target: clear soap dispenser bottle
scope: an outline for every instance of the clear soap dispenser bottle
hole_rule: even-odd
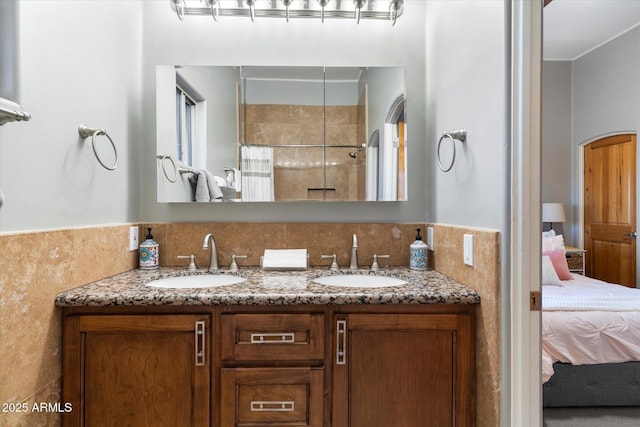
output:
[[[159,244],[155,241],[153,239],[151,232],[152,228],[148,228],[148,233],[144,242],[140,246],[140,255],[139,259],[140,269],[146,270],[157,269],[159,268]]]
[[[420,230],[418,227],[416,237],[414,242],[410,246],[410,263],[409,268],[413,270],[427,270],[427,252],[428,246],[424,243],[420,234]]]

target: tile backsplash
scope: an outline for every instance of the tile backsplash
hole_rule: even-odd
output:
[[[34,403],[55,403],[59,402],[61,371],[61,331],[60,312],[52,304],[58,292],[132,269],[137,266],[137,251],[128,252],[129,225],[107,226],[14,234],[0,236],[0,351],[0,403],[27,403],[29,410]],[[52,412],[35,412],[30,410],[25,412],[0,412],[0,426],[60,426],[59,414]]]
[[[61,377],[61,335],[60,312],[52,305],[57,292],[137,268],[139,251],[128,251],[129,224],[0,235],[0,403],[58,402]],[[237,261],[239,265],[258,265],[265,248],[308,248],[310,266],[329,266],[332,260],[320,258],[335,253],[341,267],[348,266],[352,234],[358,235],[360,266],[370,266],[373,254],[390,255],[390,259],[381,259],[380,265],[409,265],[409,248],[419,227],[426,236],[425,223],[153,223],[139,225],[141,243],[149,226],[155,239],[160,245],[160,265],[165,266],[179,266],[188,261],[177,259],[178,255],[195,255],[198,267],[205,267],[209,259],[208,251],[202,249],[203,239],[208,232],[215,236],[221,267],[228,267],[232,254],[248,256]],[[500,397],[499,353],[500,343],[500,284],[499,233],[492,230],[481,230],[435,224],[435,252],[430,253],[429,264],[437,270],[477,290],[483,298],[476,317],[477,411],[478,427],[499,425]],[[0,413],[0,425],[23,426],[60,426],[59,414],[30,412],[26,413]],[[474,234],[474,267],[465,266],[462,261],[462,234]]]

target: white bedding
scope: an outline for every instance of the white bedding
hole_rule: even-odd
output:
[[[606,363],[617,363],[640,359],[640,289],[633,289],[618,285],[611,284],[573,273],[574,280],[562,281],[563,286],[542,286],[542,383],[546,382],[553,374],[552,364],[559,361],[576,365]]]

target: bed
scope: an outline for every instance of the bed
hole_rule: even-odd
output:
[[[640,290],[609,283],[573,273],[570,280],[559,280],[551,285],[543,277],[542,297],[542,362],[543,406],[548,407],[589,406],[640,406]],[[543,263],[543,276],[545,268]]]

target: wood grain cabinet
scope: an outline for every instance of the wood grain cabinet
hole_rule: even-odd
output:
[[[126,426],[235,427],[470,427],[475,426],[473,305],[373,305],[262,307],[129,307],[125,308],[75,307],[63,310],[63,401],[72,403],[73,411],[62,415],[64,427]]]
[[[419,427],[474,426],[474,404],[473,393],[474,379],[471,316],[458,314],[346,314],[335,316],[335,353],[333,371],[333,427],[385,427],[390,426]]]
[[[64,321],[63,388],[63,400],[72,404],[73,411],[63,414],[63,426],[185,426],[204,427],[210,425],[211,348],[207,336],[211,323],[211,315],[78,315],[66,316]]]
[[[222,356],[220,422],[220,427],[259,427],[263,426],[322,427],[324,423],[324,405],[325,313],[266,313],[222,313],[221,318],[221,352]]]

